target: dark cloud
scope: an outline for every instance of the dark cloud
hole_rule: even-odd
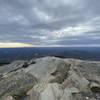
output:
[[[30,43],[36,45],[62,45],[81,44],[99,44],[100,42],[100,32],[100,1],[98,0],[0,0],[0,42],[3,42],[8,41],[13,42]]]

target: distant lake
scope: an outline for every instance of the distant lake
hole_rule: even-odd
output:
[[[41,48],[37,47],[32,47],[30,48],[0,48],[0,63],[7,63],[11,62],[15,60],[31,60],[29,59],[34,58],[48,56],[55,56],[63,58],[74,58],[78,59],[93,60],[100,60],[100,47],[94,47],[96,48],[90,47],[39,47]]]

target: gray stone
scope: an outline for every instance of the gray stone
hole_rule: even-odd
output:
[[[27,66],[27,62],[25,61],[15,61],[10,64],[6,65],[0,67],[0,75],[1,73],[4,77],[8,74],[12,72],[17,71],[17,70]]]
[[[9,94],[14,97],[20,96],[24,96],[27,91],[31,88],[37,83],[37,79],[33,76],[27,73],[21,72],[15,72],[13,73],[9,75],[7,75],[9,76],[5,78],[0,81],[0,97],[1,97],[6,94]]]
[[[67,76],[68,72],[70,68],[70,65],[64,62],[62,59],[53,57],[46,57],[38,59],[37,59],[35,64],[31,64],[31,65],[27,67],[29,68],[24,69],[26,73],[27,72],[33,75],[39,79],[37,80],[44,81],[46,82],[47,81],[57,82],[57,80],[60,84]]]
[[[63,90],[61,85],[56,83],[53,83],[49,84],[44,84],[36,85],[30,93],[27,94],[31,95],[30,94],[32,95],[32,92],[34,94],[35,93],[39,93],[34,95],[36,96],[37,95],[38,96],[37,99],[32,99],[35,97],[33,96],[34,97],[30,96],[33,97],[29,100],[73,100],[73,99],[70,89],[67,89]]]
[[[88,91],[89,87],[88,89],[89,82],[86,78],[81,75],[79,74],[81,73],[78,74],[73,71],[71,71],[69,76],[68,79],[68,81],[69,79],[71,83],[77,88],[81,91],[83,92],[84,91]]]
[[[100,66],[100,62],[89,61],[85,61],[72,59],[62,59],[55,57],[42,57],[44,58],[33,59],[28,62],[24,61],[16,61],[8,65],[2,66],[0,68],[0,97],[6,98],[7,99],[2,99],[0,98],[0,100],[99,100],[100,98],[100,94],[99,96],[100,90]]]
[[[90,88],[92,92],[99,92],[100,94],[100,84],[93,82],[90,84]]]

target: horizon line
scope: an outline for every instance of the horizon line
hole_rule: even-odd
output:
[[[7,47],[0,47],[0,49],[3,48],[40,48],[49,47],[47,48],[51,47],[55,47],[53,48],[58,47],[69,47],[67,48],[74,47],[100,47],[100,45],[36,45],[32,46],[33,45],[29,46],[18,46],[20,47],[15,46],[9,47],[11,46]]]

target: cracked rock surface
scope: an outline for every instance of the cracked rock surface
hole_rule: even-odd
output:
[[[98,61],[86,61],[74,59],[63,59],[55,57],[45,57],[41,58],[33,59],[29,61],[15,61],[10,64],[2,66],[0,66],[0,100],[100,100],[100,62]]]

